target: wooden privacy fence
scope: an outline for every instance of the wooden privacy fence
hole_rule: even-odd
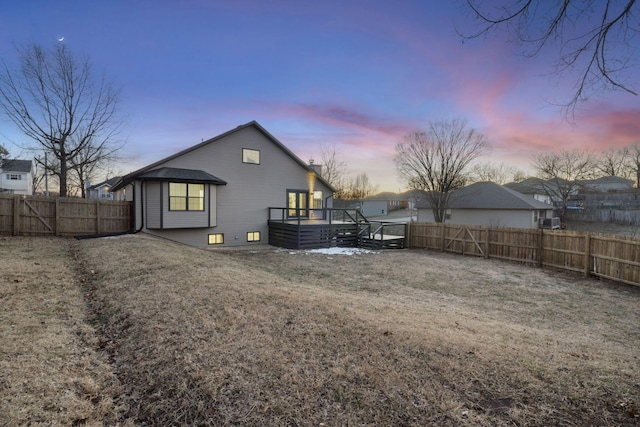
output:
[[[130,231],[133,225],[132,203],[81,199],[75,198],[60,198],[14,195],[0,195],[0,234],[21,235],[39,235],[72,236],[113,234]]]
[[[542,267],[548,267],[582,273],[586,276],[592,275],[632,285],[640,286],[640,239],[617,236],[558,230],[499,228],[429,223],[409,223],[408,247],[432,249],[466,255],[520,262]]]

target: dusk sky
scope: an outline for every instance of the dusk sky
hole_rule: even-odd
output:
[[[596,151],[626,146],[640,140],[640,98],[623,92],[608,92],[580,105],[573,122],[568,124],[556,103],[567,100],[575,83],[571,76],[553,76],[554,51],[528,60],[500,34],[463,42],[454,29],[477,29],[461,1],[244,1],[186,0],[38,1],[2,1],[0,8],[0,57],[13,61],[16,44],[36,43],[48,48],[63,42],[74,54],[90,56],[96,76],[103,72],[122,89],[121,112],[127,116],[126,144],[121,154],[127,158],[115,172],[127,173],[254,119],[305,161],[319,158],[321,145],[336,147],[352,175],[365,172],[382,192],[406,189],[398,179],[393,162],[394,148],[408,132],[426,129],[429,121],[462,118],[488,138],[493,151],[480,162],[503,163],[528,171],[534,153],[577,148]],[[11,123],[1,119],[0,141],[14,155],[21,151],[6,141],[25,142]],[[640,71],[637,67],[628,74],[626,82],[639,90]]]

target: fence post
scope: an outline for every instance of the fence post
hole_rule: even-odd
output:
[[[17,195],[13,197],[13,235],[15,236],[19,235],[20,227],[20,197],[21,196]]]
[[[544,249],[543,243],[544,231],[541,227],[538,231],[538,246],[537,263],[538,267],[542,267],[543,265],[543,247]]]
[[[485,230],[486,235],[484,247],[485,256],[485,260],[489,258],[489,249],[490,245],[489,244],[490,228],[488,226]]]
[[[412,236],[411,238],[412,230],[412,224],[410,221],[409,223],[405,223],[405,242],[406,248],[410,248],[411,246],[411,242]]]
[[[60,198],[56,196],[55,200],[54,211],[55,216],[54,233],[55,236],[60,236]]]
[[[588,232],[585,236],[585,240],[584,265],[584,276],[587,277],[590,275],[591,266],[590,264],[591,260],[590,241],[590,235]]]
[[[96,200],[96,234],[99,235],[101,234],[101,205],[99,200]]]

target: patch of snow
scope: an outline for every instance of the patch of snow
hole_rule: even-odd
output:
[[[329,248],[325,248],[305,250],[294,250],[278,248],[275,252],[286,252],[291,255],[302,254],[314,254],[337,255],[347,255],[347,256],[363,254],[373,254],[378,253],[377,251],[367,250],[367,249],[344,247],[333,247]],[[332,259],[330,256],[328,259]]]
[[[315,249],[304,251],[307,253],[317,254],[338,255],[348,255],[348,256],[356,254],[365,254],[374,253],[374,251],[359,248],[339,247],[333,247],[331,248],[325,248]]]

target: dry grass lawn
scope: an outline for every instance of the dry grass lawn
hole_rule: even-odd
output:
[[[97,337],[94,330],[86,321],[86,307],[72,261],[69,256],[68,242],[60,239],[0,237],[0,426],[77,425],[114,425],[118,420],[118,408],[112,397],[120,393],[120,386],[108,363],[103,362],[96,352]]]
[[[272,249],[203,251],[143,235],[78,241],[48,239],[2,238],[0,273],[0,425],[285,425],[289,426],[386,425],[390,426],[457,425],[563,425],[640,425],[640,289],[505,263],[424,251],[384,251],[347,256]]]

